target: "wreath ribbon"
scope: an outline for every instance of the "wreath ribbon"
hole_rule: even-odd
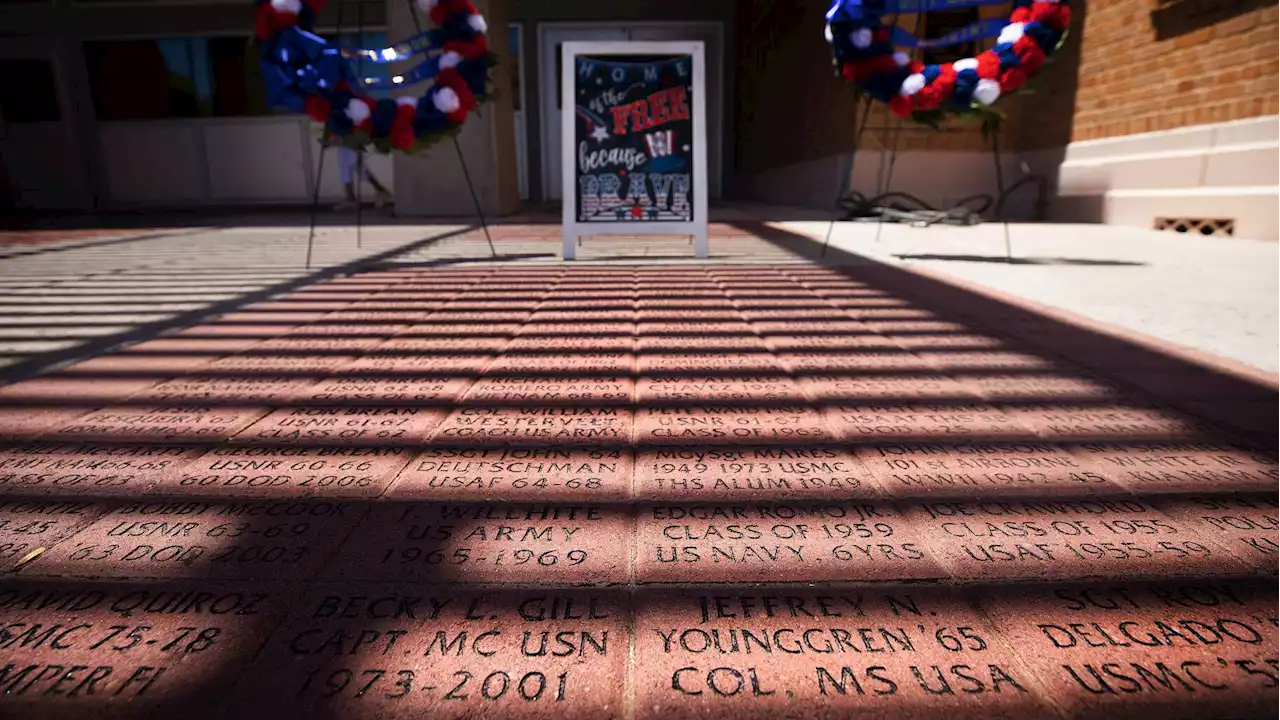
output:
[[[966,8],[1002,4],[1008,0],[835,0],[826,14],[827,23],[846,21],[858,22],[867,16],[877,17],[885,14],[916,13],[959,8]]]
[[[429,29],[418,35],[392,44],[386,47],[375,49],[354,48],[342,47],[341,51],[344,57],[374,64],[383,64],[406,60],[412,57],[440,49],[443,43],[442,35],[438,29]]]
[[[272,106],[306,114],[325,125],[327,134],[346,146],[361,150],[370,145],[379,152],[422,149],[456,130],[488,95],[490,81],[489,70],[496,62],[486,43],[487,25],[470,0],[416,0],[437,27],[386,48],[343,48],[310,32],[325,0],[254,0],[255,33],[260,45],[260,61],[267,88],[267,100]],[[358,77],[350,60],[392,62],[421,55],[430,55],[410,71],[387,80]],[[433,79],[435,83],[420,97],[374,100],[365,92],[371,85],[410,85]]]
[[[925,39],[919,38],[900,27],[895,26],[890,28],[891,36],[891,42],[896,46],[925,49],[948,47],[978,40],[998,37],[1006,25],[1008,20],[1000,19],[988,19],[978,21],[934,39]]]

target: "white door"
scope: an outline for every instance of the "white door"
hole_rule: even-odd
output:
[[[577,24],[544,24],[539,26],[539,75],[542,147],[541,155],[544,198],[559,201],[562,196],[560,83],[561,43],[569,41],[704,41],[706,62],[708,150],[708,194],[711,199],[721,198],[722,139],[723,97],[724,78],[722,26],[714,23],[629,23],[625,28],[613,25]]]
[[[3,199],[19,209],[80,209],[92,207],[92,197],[79,146],[72,130],[64,76],[50,44],[16,40],[0,41],[0,192],[8,196]]]
[[[526,99],[524,89],[526,85],[522,25],[513,23],[509,27],[509,46],[510,56],[516,59],[516,65],[511,75],[514,84],[512,96],[513,106],[518,191],[520,200],[529,200],[528,177],[528,152]]]

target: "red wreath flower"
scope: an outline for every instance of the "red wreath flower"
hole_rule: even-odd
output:
[[[1065,3],[1035,2],[1030,9],[1030,20],[1040,22],[1056,30],[1064,30],[1070,25],[1070,9]]]
[[[470,15],[479,13],[470,0],[441,0],[429,11],[429,17],[432,22],[437,25],[442,25],[455,14],[464,13]]]
[[[1018,67],[1028,76],[1033,75],[1041,69],[1046,59],[1044,52],[1037,47],[1032,47],[1024,53],[1019,54],[1020,63]]]
[[[471,42],[455,41],[449,41],[444,44],[443,49],[446,52],[455,52],[465,60],[473,60],[485,57],[488,51],[487,42],[484,35],[477,35]]]
[[[391,146],[396,149],[406,149],[412,147],[416,140],[415,132],[412,123],[412,119],[405,119],[398,117],[393,123],[388,136]]]
[[[914,110],[914,103],[911,97],[896,95],[889,101],[889,109],[896,116],[904,118],[910,117]]]
[[[999,79],[1000,88],[1002,93],[1010,92],[1020,88],[1027,82],[1028,78],[1027,74],[1019,67],[1013,67],[1003,72]]]
[[[306,113],[309,117],[317,122],[325,123],[331,112],[331,104],[329,100],[312,94],[305,99],[305,109]]]
[[[997,79],[1000,75],[1000,60],[998,55],[991,51],[987,51],[980,54],[975,58],[978,63],[977,72],[980,78],[987,79]]]
[[[458,97],[459,107],[448,114],[450,121],[456,123],[460,123],[464,121],[470,111],[477,107],[478,101],[469,88],[464,78],[453,67],[440,71],[436,78],[436,86],[448,88]]]
[[[909,117],[920,111],[940,110],[949,114],[977,111],[998,101],[1001,96],[1020,87],[1041,68],[1060,42],[1071,20],[1069,0],[1037,0],[1014,9],[997,42],[1001,52],[989,50],[955,63],[928,66],[916,61],[906,62],[901,52],[895,52],[895,28],[885,25],[880,13],[853,10],[859,3],[840,0],[827,13],[827,40],[833,47],[840,73],[847,82],[860,86],[874,98],[887,103],[895,115]],[[964,98],[957,98],[957,66],[976,75],[977,81],[964,83]],[[888,91],[896,85],[897,93]]]

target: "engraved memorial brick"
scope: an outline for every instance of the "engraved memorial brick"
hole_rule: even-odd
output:
[[[848,441],[858,443],[876,442],[895,439],[900,440],[947,442],[991,439],[1032,440],[1036,437],[1032,431],[995,407],[980,403],[955,402],[933,404],[919,403],[844,405],[829,406],[826,410],[827,421]]]
[[[1276,574],[1280,546],[1277,542],[1280,525],[1277,510],[1277,496],[1273,494],[1212,495],[1162,498],[1154,503],[1163,512],[1178,521],[1192,526],[1204,536],[1227,548],[1234,555],[1251,567],[1268,574]]]
[[[112,508],[107,502],[71,498],[65,499],[34,498],[0,500],[0,567],[11,569],[31,552],[41,548],[48,548],[67,538]]]
[[[372,372],[366,365],[361,367],[365,374],[351,366],[350,374],[342,373],[331,376],[299,393],[296,399],[299,404],[373,407],[380,406],[416,407],[448,405],[458,400],[472,383],[471,378],[445,375],[434,377],[405,373],[400,378]]]
[[[833,442],[835,438],[820,414],[810,408],[798,405],[792,406],[743,407],[709,405],[705,406],[642,408],[635,419],[636,438],[638,445],[687,446],[696,444],[743,445],[824,444]]]
[[[1066,446],[1085,465],[1100,473],[1104,473],[1129,490],[1140,493],[1217,492],[1274,492],[1280,477],[1274,452],[1225,442],[1192,439],[1128,443],[1092,442]]]
[[[1045,437],[1060,441],[1114,441],[1202,437],[1207,431],[1205,425],[1189,415],[1150,404],[1129,403],[1078,404],[1039,403],[1035,404],[1010,404],[1004,410],[1011,416]]]
[[[468,504],[440,503],[396,503],[375,507],[349,537],[335,559],[322,572],[322,577],[337,579],[402,580],[479,584],[544,583],[552,586],[624,584],[629,580],[630,513],[625,507],[547,504],[521,505],[488,503]]]
[[[797,447],[719,448],[712,446],[693,445],[683,448],[667,448],[639,451],[636,456],[635,493],[641,499],[680,502],[752,500],[757,501],[792,501],[882,497],[883,492],[853,455],[844,449],[829,447]]]
[[[615,447],[630,444],[632,428],[631,410],[606,407],[580,407],[459,407],[436,429],[431,443],[438,446],[566,446]]]
[[[326,445],[397,446],[424,444],[431,432],[445,417],[446,411],[440,408],[404,406],[378,407],[297,407],[280,409],[262,419],[236,436],[236,443],[322,446]]]
[[[254,715],[402,719],[429,717],[441,720],[548,718],[571,720],[622,716],[629,654],[629,607],[624,593],[614,591],[510,590],[472,593],[421,585],[319,585],[310,590],[249,670],[227,704],[236,718]]]
[[[1144,500],[1125,496],[1102,499],[1044,499],[965,501],[930,501],[904,507],[905,512],[915,523],[922,540],[960,582],[992,582],[1014,580],[1067,580],[1109,578],[1152,578],[1243,574],[1246,568],[1220,545],[1201,535],[1192,524],[1174,520]]]
[[[217,446],[182,468],[181,472],[167,474],[154,490],[156,494],[168,496],[195,496],[216,499],[260,498],[277,499],[312,497],[378,497],[413,455],[410,449],[391,447],[348,447],[329,445],[314,447],[263,445]]]
[[[135,393],[128,398],[131,402],[146,403],[165,403],[177,407],[205,404],[227,406],[250,406],[258,404],[283,402],[316,383],[324,372],[312,368],[302,370],[302,374],[288,374],[276,372],[236,371],[215,374],[198,372],[150,387]]]
[[[648,403],[663,404],[731,403],[738,401],[778,401],[790,403],[800,403],[804,401],[804,396],[798,385],[788,376],[781,374],[740,375],[736,374],[704,375],[694,375],[651,373],[638,378],[636,389],[637,402],[643,406]]]
[[[471,501],[573,502],[630,500],[631,494],[632,456],[630,450],[623,448],[576,450],[515,448],[432,448],[425,451],[407,465],[387,494],[389,498],[402,499]]]
[[[636,576],[638,582],[761,582],[935,579],[947,576],[922,543],[910,519],[904,518],[889,503],[832,501],[828,503],[688,505],[655,505],[638,508],[636,544]]]
[[[1215,582],[1112,583],[1086,586],[1006,587],[976,595],[980,605],[1044,685],[1053,701],[1073,718],[1158,717],[1173,720],[1213,717],[1268,717],[1275,712],[1276,694],[1273,680],[1277,637],[1275,580],[1259,584]]]
[[[72,496],[138,496],[160,481],[176,473],[202,454],[204,448],[196,445],[174,445],[159,443],[129,443],[36,441],[0,448],[0,492],[17,496],[49,495]]]
[[[865,374],[841,374],[801,375],[799,380],[806,393],[815,400],[853,404],[892,402],[917,402],[924,403],[961,400],[975,401],[978,397],[973,390],[947,376],[929,373],[869,375]]]
[[[631,404],[634,381],[628,376],[589,375],[536,377],[519,375],[508,377],[490,375],[479,379],[471,387],[461,404],[519,406],[574,405],[595,404],[615,406]]]
[[[680,352],[680,354],[651,354],[645,352],[637,357],[637,367],[641,374],[656,375],[666,373],[780,373],[785,372],[776,357],[766,352],[742,352],[730,355],[719,352]]]
[[[1118,494],[1123,490],[1102,473],[1052,443],[1040,440],[1025,441],[968,439],[962,437],[952,441],[882,443],[857,446],[857,457],[876,477],[886,492],[895,497],[1000,497],[1004,496]]]
[[[917,588],[878,590],[859,588],[819,590],[767,586],[748,590],[732,588],[691,591],[642,591],[635,596],[636,717],[651,720],[729,717],[751,720],[812,717],[956,718],[1049,717],[1054,713],[1043,701],[1034,677],[983,616],[955,593]]]
[[[592,374],[618,374],[629,375],[633,372],[634,358],[629,351],[587,351],[544,353],[507,352],[497,358],[486,369],[487,375],[512,374],[523,374],[530,376],[573,373]],[[538,380],[537,376],[529,379]]]
[[[21,568],[23,576],[94,578],[216,578],[241,580],[264,579],[304,579],[313,576],[365,510],[354,502],[312,502],[297,500],[266,502],[213,502],[183,499],[128,501]]]
[[[989,401],[1014,401],[1023,402],[1046,401],[1058,403],[1071,403],[1101,401],[1123,401],[1129,393],[1118,386],[1107,381],[1075,373],[1041,374],[1003,374],[992,372],[981,374],[955,374],[955,378]]]
[[[47,434],[48,439],[67,440],[127,442],[131,441],[198,441],[209,442],[225,440],[251,424],[265,413],[265,409],[193,405],[186,406],[122,406],[108,407],[83,416]]]
[[[203,718],[223,703],[226,691],[283,616],[291,597],[287,588],[232,585],[195,581],[176,585],[113,583],[54,584],[10,580],[0,586],[0,717],[78,720],[85,718]]]

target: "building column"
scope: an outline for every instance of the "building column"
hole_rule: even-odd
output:
[[[504,89],[512,87],[508,73],[516,71],[508,47],[508,0],[477,0],[476,5],[490,26],[487,39],[491,51],[499,55],[501,62],[492,72],[496,93],[468,118],[458,138],[467,169],[486,216],[508,215],[519,210],[512,98]],[[397,213],[402,216],[438,216],[461,217],[474,216],[475,209],[453,141],[444,140],[417,157],[399,153],[394,155],[394,190]],[[388,0],[388,37],[394,40],[411,36],[417,31],[411,12],[412,0]],[[429,85],[423,84],[412,88],[414,95],[422,95]],[[430,22],[419,13],[424,30]]]

